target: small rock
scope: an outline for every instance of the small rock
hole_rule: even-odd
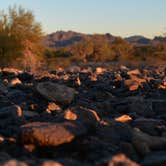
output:
[[[68,120],[76,121],[77,120],[78,122],[82,122],[83,124],[89,128],[94,128],[96,125],[100,120],[100,119],[96,112],[93,110],[88,109],[80,107],[73,107],[68,109],[67,109],[64,114],[64,118]]]
[[[139,87],[139,83],[137,81],[130,79],[128,79],[124,81],[124,85],[128,87],[130,91],[134,91],[138,89]]]
[[[105,165],[110,166],[138,166],[140,165],[126,157],[124,154],[118,154],[114,156],[110,159],[106,159],[99,164],[96,165],[99,166],[107,166]]]
[[[3,166],[28,166],[25,162],[14,160],[9,160],[11,161],[7,161]]]
[[[0,109],[0,118],[12,118],[16,119],[22,117],[22,111],[21,107],[17,105],[15,105],[6,107]]]
[[[115,118],[115,121],[124,123],[132,120],[132,118],[128,115],[122,115],[122,116]]]
[[[18,78],[15,78],[10,81],[10,86],[14,86],[19,84],[23,84],[22,83]]]
[[[113,156],[111,160],[108,165],[109,166],[121,166],[119,165],[124,166],[138,166],[140,165],[126,157],[124,154],[119,154],[114,156]]]
[[[61,111],[62,110],[60,106],[53,102],[49,102],[46,110],[49,114],[50,113],[53,111]]]
[[[139,69],[133,69],[135,70],[131,70],[126,73],[129,75],[141,75],[141,73]]]
[[[97,67],[96,70],[96,74],[103,74],[106,70],[106,69],[99,67]]]
[[[72,101],[74,97],[75,91],[73,88],[68,87],[64,85],[60,85],[55,83],[49,82],[42,82],[37,85],[37,90],[42,96],[51,101],[58,102],[58,103],[66,105],[66,104],[70,104]]]

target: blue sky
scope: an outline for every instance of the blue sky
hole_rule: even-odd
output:
[[[155,35],[161,35],[166,29],[166,0],[0,0],[0,10],[7,9],[9,5],[14,5],[14,4],[23,6],[24,8],[31,9],[36,17],[36,18],[42,25],[45,32],[48,33],[54,32],[58,30],[72,30],[80,32],[89,33],[104,33],[108,32],[114,35],[126,36],[135,35],[143,35],[148,37],[152,37]]]

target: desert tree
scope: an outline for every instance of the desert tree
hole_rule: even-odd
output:
[[[13,7],[9,7],[8,11],[7,13],[1,12],[0,19],[0,40],[5,42],[0,42],[0,53],[2,59],[4,59],[3,61],[13,62],[17,60],[20,62],[25,69],[30,70],[35,70],[35,69],[39,63],[41,55],[42,55],[43,51],[43,34],[42,29],[40,23],[36,22],[35,18],[31,10],[25,10],[24,8],[15,6]]]

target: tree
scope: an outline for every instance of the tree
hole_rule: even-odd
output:
[[[0,17],[0,41],[4,41],[5,42],[0,42],[0,55],[4,62],[5,62],[5,60],[11,63],[16,60],[16,59],[20,61],[25,69],[30,70],[35,70],[36,67],[39,61],[39,56],[40,58],[43,50],[42,38],[43,40],[43,34],[41,26],[38,22],[36,22],[33,14],[31,11],[23,9],[22,7],[10,7],[7,13],[1,12]],[[11,54],[12,51],[12,56]]]

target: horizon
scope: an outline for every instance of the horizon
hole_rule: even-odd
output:
[[[35,16],[36,20],[40,22],[42,26],[45,33],[50,34],[57,31],[71,31],[83,33],[88,34],[102,34],[109,33],[115,36],[127,37],[132,36],[136,36],[140,35],[149,38],[153,38],[156,36],[160,36],[164,33],[166,24],[163,20],[165,19],[166,13],[166,1],[162,0],[145,0],[147,1],[141,0],[140,1],[134,0],[125,0],[125,2],[121,0],[113,1],[115,0],[105,0],[101,1],[97,0],[83,0],[72,0],[68,1],[62,0],[46,0],[38,0],[34,1],[30,0],[4,0],[1,2],[1,6],[0,10],[6,10],[10,6],[16,5],[18,6],[20,5],[26,9],[32,10]]]

